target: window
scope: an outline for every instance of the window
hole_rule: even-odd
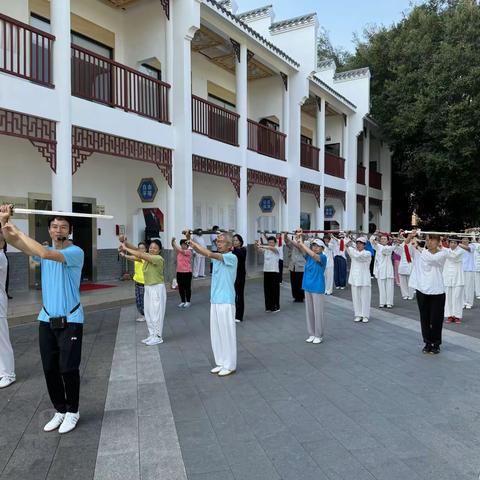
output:
[[[151,77],[157,80],[162,80],[162,75],[160,70],[146,63],[142,63],[139,68],[138,70],[142,73]]]
[[[309,145],[312,145],[312,139],[304,135],[301,135],[301,143]]]
[[[42,43],[42,39],[38,37],[38,35],[33,34],[30,36],[31,62],[31,75],[32,79],[41,80],[47,77],[49,65],[48,45],[46,43]],[[47,33],[51,33],[51,29],[49,21],[39,17],[31,16],[30,23],[32,26]]]
[[[208,94],[208,101],[209,101],[214,104],[231,111],[235,112],[236,108],[235,104],[233,104],[217,96],[210,94]]]
[[[329,153],[334,155],[340,157],[340,143],[334,143],[326,145],[325,144],[325,149],[326,153]]]

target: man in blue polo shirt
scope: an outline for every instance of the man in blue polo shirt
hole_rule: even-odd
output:
[[[68,239],[72,229],[70,218],[57,216],[50,219],[48,229],[53,247],[46,248],[22,232],[10,222],[11,205],[1,205],[0,210],[0,221],[6,241],[41,264],[42,278],[42,296],[43,306],[39,314],[39,341],[42,363],[49,395],[56,412],[53,417],[43,428],[47,432],[59,429],[59,433],[66,433],[74,429],[80,417],[78,408],[80,384],[79,366],[81,357],[84,318],[79,289],[85,253]]]

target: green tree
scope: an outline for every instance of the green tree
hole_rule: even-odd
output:
[[[338,67],[342,67],[351,57],[351,53],[345,49],[340,47],[334,47],[331,41],[328,33],[325,28],[321,28],[319,34],[317,42],[317,61],[320,62],[323,60],[333,59]]]
[[[403,20],[390,28],[382,27],[365,31],[362,39],[357,41],[355,54],[348,59],[343,69],[357,68],[369,65],[371,72],[372,115],[382,127],[393,151],[393,222],[396,228],[410,223],[410,215],[414,209],[423,222],[421,227],[455,229],[480,225],[480,5],[474,0],[430,0],[422,5],[414,7]]]

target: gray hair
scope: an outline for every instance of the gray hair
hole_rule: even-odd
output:
[[[232,245],[233,243],[233,234],[230,232],[220,232],[217,237],[223,237],[228,244]]]

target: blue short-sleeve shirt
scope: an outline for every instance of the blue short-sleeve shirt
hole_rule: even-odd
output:
[[[76,311],[70,314],[70,311],[80,303],[80,286],[81,276],[84,260],[84,252],[80,247],[72,245],[60,250],[65,259],[65,263],[62,263],[38,257],[33,257],[34,261],[39,262],[41,266],[42,290],[42,300],[44,308],[39,313],[38,320],[48,322],[50,317],[57,316],[67,316],[67,321],[73,323],[83,323],[84,319],[83,309],[81,305]]]
[[[223,254],[223,262],[212,258],[213,270],[211,286],[211,304],[235,304],[235,289],[234,285],[236,277],[237,267],[238,261],[236,256],[231,252]]]
[[[321,253],[319,254],[320,260],[319,262],[315,260],[309,255],[305,255],[306,262],[304,270],[302,285],[303,290],[310,293],[316,293],[325,294],[325,279],[324,275],[327,262],[327,258],[325,254]]]

